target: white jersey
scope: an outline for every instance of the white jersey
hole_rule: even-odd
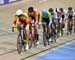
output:
[[[66,15],[67,11],[65,10],[63,10],[63,12],[59,10],[57,13],[57,19],[60,19],[60,24],[62,22],[62,18],[64,18],[65,21],[66,19]]]
[[[57,13],[54,9],[54,16],[57,20]]]
[[[67,16],[72,15],[70,16],[74,16],[74,10],[70,11],[67,11]]]

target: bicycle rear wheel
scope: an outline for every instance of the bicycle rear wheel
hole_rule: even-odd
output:
[[[22,49],[22,36],[20,35],[18,35],[17,42],[17,50],[19,54],[21,53]]]

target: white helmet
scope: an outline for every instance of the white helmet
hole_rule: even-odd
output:
[[[16,12],[16,16],[17,14],[18,16],[23,14],[23,11],[20,9],[19,8]]]

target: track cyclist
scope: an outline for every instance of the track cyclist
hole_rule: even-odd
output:
[[[11,27],[15,28],[13,27],[17,27],[18,32],[20,35],[21,30],[21,26],[23,23],[26,31],[26,40],[24,40],[24,43],[26,43],[26,48],[24,49],[28,50],[29,48],[28,44],[28,40],[29,28],[29,19],[27,13],[25,13],[20,9],[19,8],[16,12],[16,14],[14,16],[13,22],[13,26]]]
[[[43,9],[41,13],[40,14],[39,20],[39,24],[42,24],[43,29],[43,33],[45,28],[46,30],[46,27],[48,31],[47,32],[49,31],[49,33],[47,35],[50,33],[50,27],[51,23],[52,23],[51,18],[52,17],[50,12],[46,9]],[[49,41],[50,40],[50,36],[48,36]],[[43,24],[44,23],[46,24]],[[44,27],[44,25],[45,25],[45,26]]]
[[[39,37],[38,36],[40,36],[38,35],[38,15],[39,14],[37,9],[33,7],[32,6],[28,8],[28,17],[29,17],[30,22],[33,22],[34,25],[34,30],[36,31],[34,33],[36,37],[33,38],[36,39],[36,45],[39,45]],[[36,33],[36,34],[35,33]]]
[[[50,28],[51,26],[51,34],[52,42],[51,40],[52,44],[54,40],[56,43],[56,24],[57,14],[53,8],[49,8],[49,12],[51,13],[52,19],[51,17],[52,22]]]
[[[61,26],[61,35],[63,36],[64,31],[65,27],[66,15],[66,10],[62,9],[64,8],[59,8],[61,20],[61,24],[60,22]]]
[[[67,23],[67,28],[68,32],[67,30],[67,35],[68,35],[70,31],[70,35],[72,33],[73,25],[73,23],[74,11],[72,7],[68,7],[67,16],[68,23],[67,21],[68,25]]]

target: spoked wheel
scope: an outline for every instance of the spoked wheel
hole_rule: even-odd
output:
[[[43,43],[46,48],[47,45],[47,39],[46,32],[43,32]]]
[[[74,22],[74,34],[75,32],[75,20]]]
[[[68,28],[68,34],[72,35],[70,34],[72,34],[73,26],[73,21],[68,21],[68,26],[67,24]]]
[[[50,38],[52,39],[51,43],[55,43],[56,41],[56,36],[55,35]]]
[[[64,20],[61,25],[61,36],[63,36],[64,32],[65,25]]]
[[[26,43],[24,41],[23,49],[24,47],[24,51],[26,51]]]
[[[39,37],[38,39],[38,34],[36,32],[34,35],[34,47],[37,47],[38,45]]]
[[[22,49],[22,36],[20,35],[18,35],[17,42],[17,50],[19,54],[21,53]]]
[[[29,49],[31,49],[33,43],[32,38],[31,36],[29,39]]]
[[[64,32],[63,27],[61,30],[61,36],[63,36]]]

